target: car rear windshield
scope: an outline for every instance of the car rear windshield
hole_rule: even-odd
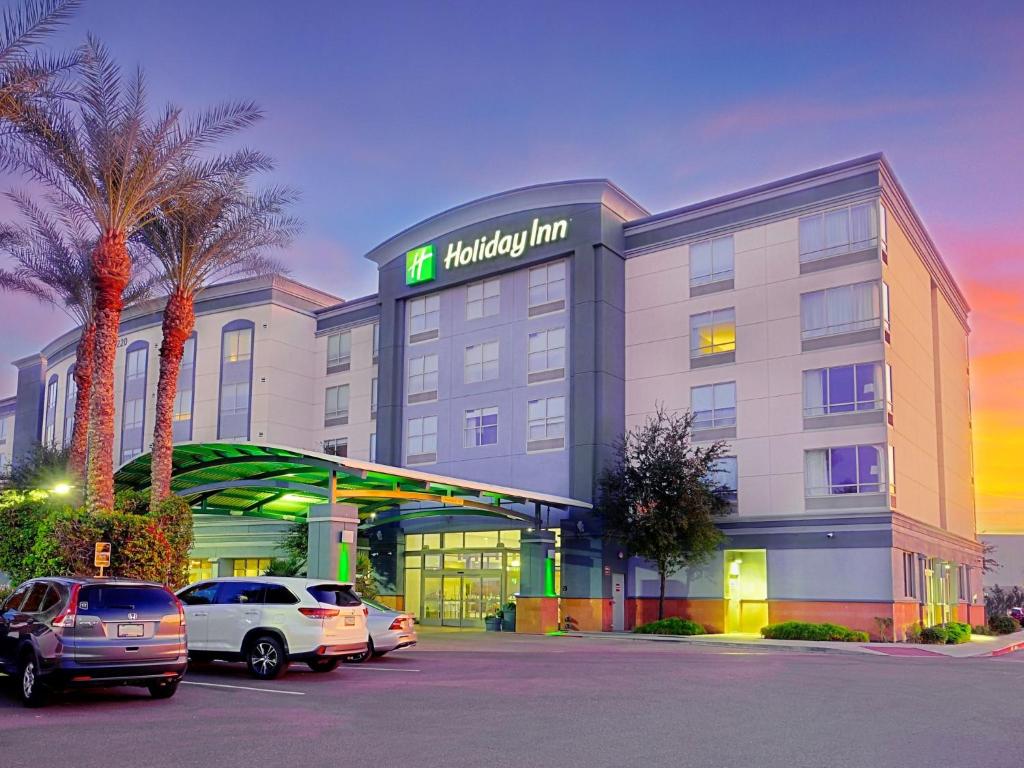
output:
[[[308,591],[318,602],[341,606],[357,606],[361,604],[361,601],[350,586],[330,584],[324,584],[309,587]]]
[[[81,588],[78,595],[78,610],[83,613],[100,616],[115,614],[122,615],[125,611],[142,614],[161,616],[178,612],[173,597],[167,590],[159,587],[102,585],[86,585]]]

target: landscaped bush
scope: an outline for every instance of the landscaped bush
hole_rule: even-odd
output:
[[[1011,617],[1004,615],[995,615],[990,618],[989,622],[989,626],[996,635],[1009,634],[1021,630],[1021,624]]]
[[[921,631],[920,642],[926,644],[946,644],[948,641],[948,633],[946,628],[940,625],[925,628]]]
[[[869,638],[868,632],[853,630],[844,626],[828,623],[813,623],[794,621],[765,626],[761,631],[762,637],[769,639],[828,641],[857,642],[867,642]]]
[[[691,620],[677,617],[670,617],[635,627],[634,633],[647,634],[656,634],[688,636],[706,634],[705,627]]]
[[[996,634],[988,626],[984,625],[976,625],[972,627],[971,633],[975,635],[990,636]]]
[[[969,642],[971,633],[971,628],[969,624],[961,622],[950,622],[946,624],[947,636],[947,643],[952,644],[960,644]]]

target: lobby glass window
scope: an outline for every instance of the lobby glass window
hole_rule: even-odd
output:
[[[883,492],[886,487],[885,453],[881,445],[853,445],[805,451],[805,474],[807,496],[819,496]]]
[[[500,310],[500,279],[491,279],[467,285],[466,319],[470,320],[497,315]]]
[[[565,437],[565,396],[556,396],[528,401],[528,438],[531,441]]]
[[[804,416],[812,416],[876,410],[883,408],[885,396],[882,380],[882,363],[873,362],[804,371]]]
[[[371,391],[370,414],[370,418],[372,419],[376,418],[378,407],[378,378],[374,377],[371,381]]]
[[[464,383],[472,383],[497,379],[499,375],[499,341],[489,341],[466,347],[464,355]]]
[[[417,298],[410,300],[410,328],[413,335],[439,329],[440,303],[440,296],[436,294]]]
[[[348,370],[351,365],[351,331],[345,331],[340,333],[329,335],[327,341],[328,350],[327,357],[327,364],[328,372],[339,370]]]
[[[564,327],[530,333],[528,341],[528,372],[534,373],[556,369],[565,369],[565,331]]]
[[[691,409],[694,415],[693,429],[707,429],[724,427],[736,425],[736,382],[725,382],[716,384],[691,388]]]
[[[970,586],[969,570],[967,566],[963,564],[959,564],[957,568],[957,576],[958,598],[959,602],[970,602],[971,595]]]
[[[689,250],[690,256],[690,287],[704,285],[730,279],[734,277],[734,240],[732,234],[697,243],[691,245]]]
[[[878,327],[881,317],[879,283],[873,281],[847,285],[801,294],[801,316],[802,338],[807,339],[846,333]]]
[[[690,342],[691,358],[733,351],[736,349],[736,332],[735,311],[732,307],[703,313],[691,316],[690,321]]]
[[[348,457],[348,439],[344,437],[338,438],[328,439],[323,441],[323,453],[341,457]]]
[[[43,440],[43,444],[47,446],[54,445],[55,438],[57,402],[59,382],[58,378],[55,373],[49,378],[46,390],[46,401],[44,421]]]
[[[228,416],[244,415],[248,413],[249,388],[249,384],[245,382],[234,384],[226,384],[222,387],[221,394],[221,415]]]
[[[801,217],[799,221],[799,250],[801,263],[862,250],[876,246],[884,229],[884,212],[877,202],[866,202]]]
[[[904,597],[917,598],[917,583],[916,570],[917,556],[913,553],[903,551],[902,556]]]
[[[419,394],[427,392],[436,392],[438,388],[438,354],[431,354],[409,359],[408,385],[408,394]]]
[[[436,454],[437,446],[437,416],[429,416],[409,419],[407,433],[407,455],[412,456],[430,454]]]
[[[736,501],[738,493],[738,469],[737,456],[724,456],[717,460],[708,474],[707,481],[711,488],[722,497],[730,501]]]
[[[146,375],[147,354],[148,350],[144,347],[131,350],[127,353],[126,357],[125,380],[133,380],[141,378]]]
[[[74,366],[71,365],[66,376],[66,394],[64,408],[63,437],[63,446],[66,447],[70,445],[73,433],[75,412],[77,401],[77,385],[74,379]],[[0,441],[4,437],[0,435]]]
[[[347,419],[349,414],[349,384],[328,387],[325,392],[325,420],[343,419]]]
[[[372,362],[374,363],[378,362],[379,356],[380,330],[379,323],[374,323],[372,327]]]
[[[250,360],[252,355],[252,328],[242,328],[235,330],[228,331],[223,334],[223,361],[232,363]]]
[[[497,444],[498,436],[498,408],[494,407],[465,410],[464,423],[464,448],[477,447]]]
[[[564,260],[532,268],[529,271],[529,307],[536,307],[556,302],[564,302],[566,295],[566,265]]]
[[[270,567],[272,561],[268,558],[245,558],[243,559],[235,559],[233,565],[233,571],[232,575],[235,577],[253,577],[262,576]]]

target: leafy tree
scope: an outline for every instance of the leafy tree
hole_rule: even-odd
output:
[[[1006,616],[1011,608],[1024,606],[1024,587],[1018,586],[1003,587],[999,585],[984,589],[986,615],[990,618],[997,616]]]
[[[373,599],[379,596],[379,586],[377,576],[373,568],[371,559],[368,553],[364,552],[357,553],[355,589],[361,597]]]
[[[282,549],[286,552],[286,556],[282,558],[276,558],[272,560],[269,568],[265,571],[265,575],[280,576],[306,576],[306,566],[308,555],[308,524],[304,522],[295,522],[288,530],[281,544]]]
[[[600,475],[598,501],[595,511],[603,521],[606,536],[621,541],[630,553],[654,563],[659,575],[658,619],[663,618],[667,575],[687,566],[698,565],[708,560],[724,538],[714,523],[715,516],[727,510],[729,505],[724,488],[713,481],[717,463],[725,453],[725,444],[693,445],[691,438],[693,413],[671,414],[659,406],[655,414],[642,425],[627,432],[617,446],[614,460]]]
[[[256,171],[270,169],[271,163],[256,152],[241,152],[236,155],[233,170],[214,183],[194,188],[171,199],[159,206],[141,232],[142,239],[155,257],[157,280],[168,293],[163,318],[152,455],[151,499],[155,505],[170,494],[173,445],[173,409],[183,349],[195,325],[194,302],[196,293],[206,286],[227,277],[263,275],[284,272],[283,266],[265,256],[266,249],[286,246],[298,229],[297,221],[283,214],[295,197],[291,190],[275,188],[253,195],[247,189],[248,178]]]
[[[68,449],[36,443],[26,455],[14,461],[8,473],[3,479],[3,488],[26,492],[37,490],[47,491],[62,483],[68,483]]]

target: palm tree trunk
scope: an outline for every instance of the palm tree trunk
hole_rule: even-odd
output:
[[[74,373],[74,379],[76,386],[76,398],[73,428],[69,452],[69,468],[72,474],[80,480],[85,478],[89,428],[90,399],[94,370],[95,322],[89,322],[83,326],[79,342],[77,346]]]
[[[664,568],[659,568],[659,591],[658,618],[660,620],[664,618],[664,607],[666,587],[666,573]]]
[[[90,406],[90,423],[87,480],[87,496],[89,509],[113,509],[114,427],[115,411],[114,370],[124,289],[130,277],[131,261],[126,246],[124,232],[117,230],[108,230],[102,235],[93,252],[92,262],[95,303],[95,341],[94,370]]]
[[[195,323],[193,295],[177,290],[168,297],[163,316],[162,330],[163,336],[160,354],[160,366],[157,390],[156,411],[151,462],[151,504],[154,508],[161,501],[170,495],[173,449],[173,410],[181,362],[185,344],[192,332]]]

